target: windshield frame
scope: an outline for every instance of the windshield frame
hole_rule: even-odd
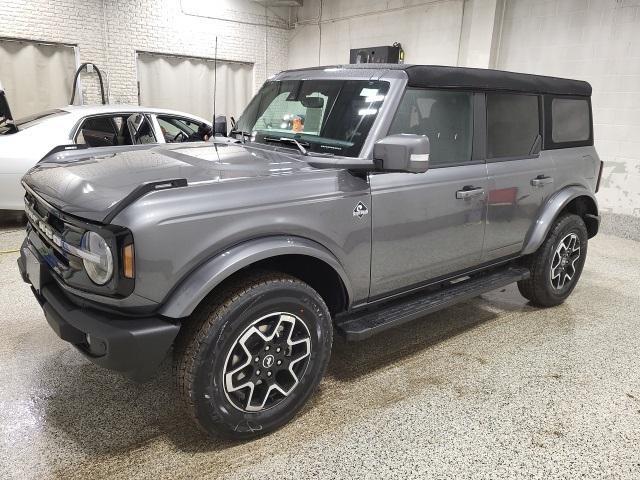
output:
[[[332,67],[321,69],[295,70],[282,72],[269,79],[266,83],[291,80],[308,80],[367,81],[371,80],[389,83],[385,97],[369,130],[360,147],[359,154],[346,157],[347,159],[367,161],[373,158],[373,147],[376,141],[386,134],[392,118],[401,98],[407,83],[407,74],[403,71],[373,66],[364,68]],[[252,132],[245,132],[247,136],[240,133],[245,122],[243,121],[249,110],[249,105],[238,120],[236,130],[238,134],[237,139],[242,140],[244,135],[247,139],[253,138]],[[292,144],[281,144],[277,146],[296,151],[297,147]],[[331,151],[322,152],[310,151],[310,155],[332,155]],[[256,101],[262,91],[262,87],[249,104]],[[307,139],[291,135],[291,137],[304,143]],[[255,142],[255,144],[270,145],[265,142]],[[267,136],[272,136],[273,132],[266,131]],[[341,153],[334,153],[335,156],[344,157]]]

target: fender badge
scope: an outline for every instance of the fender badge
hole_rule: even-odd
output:
[[[353,211],[353,216],[355,217],[362,218],[363,216],[368,214],[369,212],[365,204],[359,201]]]

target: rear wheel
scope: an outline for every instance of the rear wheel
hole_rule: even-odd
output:
[[[586,258],[588,237],[585,225],[581,217],[573,214],[564,214],[554,222],[546,239],[536,253],[528,257],[525,261],[531,273],[530,278],[517,282],[520,293],[534,305],[541,307],[548,307],[560,304],[569,296],[575,287],[581,274]]]
[[[175,365],[178,387],[188,410],[201,427],[209,433],[229,438],[244,439],[274,431],[291,419],[301,408],[320,382],[329,360],[332,341],[332,326],[330,314],[322,298],[308,285],[290,276],[273,273],[256,275],[234,284],[216,295],[217,300],[202,306],[193,315],[187,331],[183,333],[177,344]]]

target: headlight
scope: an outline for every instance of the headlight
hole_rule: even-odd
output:
[[[113,274],[113,258],[111,250],[104,239],[98,233],[91,231],[87,231],[82,238],[82,249],[95,255],[94,259],[83,258],[83,264],[86,272],[90,279],[98,285],[103,285],[109,281]]]

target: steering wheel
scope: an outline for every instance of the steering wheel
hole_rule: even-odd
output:
[[[187,140],[188,138],[186,134],[182,131],[179,131],[173,138],[172,143],[177,143],[178,141],[183,142]],[[178,140],[181,136],[182,138],[182,140]]]

